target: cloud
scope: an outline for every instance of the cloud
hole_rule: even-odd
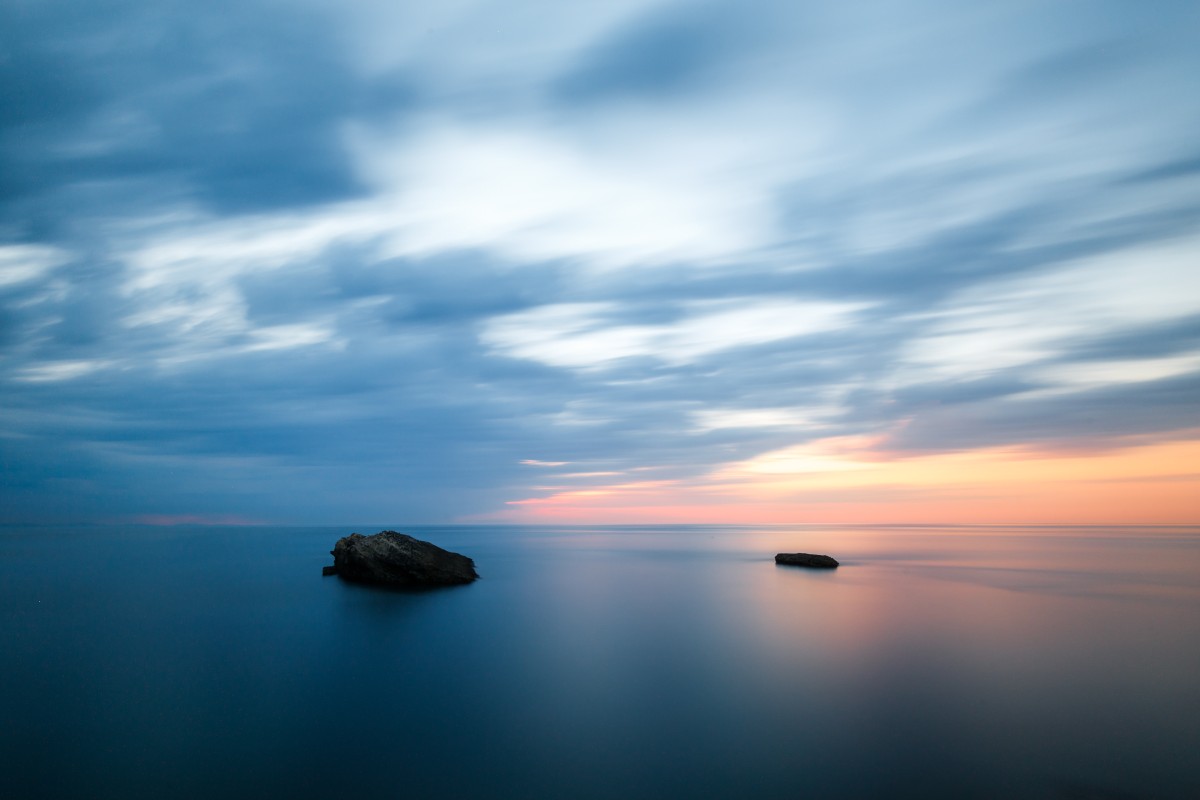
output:
[[[824,427],[827,418],[839,415],[842,409],[835,404],[812,408],[796,407],[739,409],[719,408],[704,409],[691,412],[696,430],[700,432],[707,432],[723,429],[770,428],[793,429],[818,428]]]
[[[33,281],[42,277],[51,270],[70,261],[70,254],[62,249],[46,245],[14,244],[0,247],[0,289]]]
[[[1200,271],[1196,271],[1200,241],[1187,238],[1086,259],[1035,275],[984,283],[947,299],[944,312],[933,312],[933,322],[925,335],[910,341],[898,379],[903,382],[936,378],[969,377],[1059,359],[1100,331],[1110,335],[1151,323],[1184,318],[1200,313]],[[1065,371],[1061,364],[1040,371],[1047,379],[1054,380],[1053,373]],[[1104,374],[1093,364],[1075,369],[1088,371],[1093,380]]]
[[[0,455],[5,519],[179,517],[335,522],[356,518],[435,521],[518,508],[581,514],[631,495],[669,517],[746,502],[745,485],[785,466],[800,475],[915,475],[889,463],[923,464],[921,476],[976,462],[970,455],[1153,447],[1194,438],[1200,345],[1198,199],[1195,9],[1168,3],[1151,13],[1119,3],[1055,10],[934,2],[849,9],[822,3],[516,2],[383,3],[225,3],[166,8],[125,0],[93,9],[54,1],[0,10],[6,64],[0,128]],[[805,509],[887,496],[901,509],[933,495],[879,482],[837,488]],[[787,492],[759,498],[783,514]]]
[[[727,57],[752,49],[770,28],[764,17],[773,15],[771,6],[760,4],[752,10],[729,3],[708,3],[698,6],[672,3],[652,9],[610,33],[587,50],[572,69],[556,81],[554,92],[557,98],[567,103],[592,103],[633,98],[649,101],[658,101],[698,90],[719,71]]]
[[[481,337],[483,344],[502,354],[539,361],[552,366],[586,369],[600,368],[623,359],[646,357],[677,364],[687,363],[721,351],[767,343],[847,327],[863,306],[854,304],[819,303],[742,298],[688,304],[678,319],[669,323],[634,325],[610,324],[619,309],[611,304],[569,304],[545,306],[487,321]]]
[[[300,6],[281,16],[268,4],[219,2],[158,13],[147,4],[125,2],[89,8],[53,1],[5,15],[18,44],[9,55],[18,103],[1,138],[0,157],[13,180],[11,198],[54,192],[74,183],[154,182],[158,197],[191,198],[215,210],[234,213],[327,201],[354,195],[357,189],[344,149],[339,146],[339,122],[370,89],[354,79],[334,41],[324,34],[322,17]]]
[[[567,259],[601,267],[634,267],[684,261],[695,264],[724,259],[769,242],[771,220],[763,212],[770,198],[771,181],[755,176],[733,182],[720,175],[724,169],[738,174],[739,161],[747,159],[746,146],[719,132],[705,134],[704,161],[693,157],[693,146],[643,139],[632,131],[615,131],[608,142],[563,135],[546,126],[483,124],[431,119],[397,139],[386,132],[366,132],[355,138],[360,169],[391,202],[378,216],[391,231],[387,247],[391,255],[420,255],[465,248],[485,248],[517,263]]]
[[[102,360],[75,360],[66,361],[47,362],[26,367],[15,376],[15,380],[36,383],[66,381],[88,374],[108,366],[110,362]]]

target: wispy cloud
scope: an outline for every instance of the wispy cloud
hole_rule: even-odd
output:
[[[1196,9],[1187,4],[1049,9],[927,1],[897,4],[594,2],[301,3],[287,10],[256,0],[238,5],[72,7],[47,2],[3,10],[7,98],[0,125],[0,455],[4,519],[230,516],[311,521],[374,518],[425,520],[553,512],[553,519],[732,519],[913,512],[936,501],[964,518],[1017,504],[1021,459],[1035,476],[1070,474],[1061,518],[1092,508],[1086,487],[1127,474],[1127,488],[1105,494],[1153,517],[1153,498],[1186,517],[1150,458],[1177,464],[1200,428],[1200,270]]]
[[[480,340],[500,354],[539,361],[552,366],[586,369],[598,368],[622,359],[646,357],[681,365],[718,352],[843,328],[852,324],[854,313],[863,309],[861,304],[789,301],[755,298],[686,303],[677,319],[659,324],[621,324],[617,321],[625,309],[614,304],[569,304],[545,306],[487,321]]]

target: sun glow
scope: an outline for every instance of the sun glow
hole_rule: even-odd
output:
[[[999,447],[959,452],[915,454],[890,451],[885,437],[833,437],[770,452],[721,467],[698,478],[597,484],[513,501],[496,518],[526,521],[633,522],[863,522],[926,523],[1192,524],[1200,517],[1200,440],[1193,438],[1167,442],[1126,441],[1105,450]]]

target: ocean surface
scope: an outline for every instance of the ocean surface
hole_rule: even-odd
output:
[[[404,527],[400,529],[474,558],[482,578],[471,586],[407,593],[362,588],[320,574],[337,537],[382,527],[0,527],[0,797],[10,800],[317,798],[983,798],[1200,798],[1200,528],[730,526],[596,527]],[[775,566],[773,555],[784,550],[829,553],[843,562],[836,572]]]

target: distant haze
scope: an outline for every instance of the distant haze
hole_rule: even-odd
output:
[[[0,522],[820,522],[1196,523],[1200,515],[1200,3],[1083,2],[491,2],[72,2],[12,0],[0,9]]]

